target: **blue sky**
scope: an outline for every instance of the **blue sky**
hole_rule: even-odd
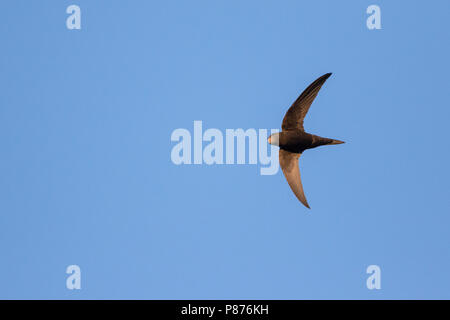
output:
[[[14,1],[1,2],[0,99],[0,298],[49,299],[409,299],[450,298],[450,221],[448,123],[449,117],[449,1],[170,1]],[[257,165],[174,165],[170,159],[172,131],[180,127],[193,131],[193,120],[202,120],[204,128],[278,128],[289,106],[309,83],[326,72],[333,72],[311,108],[304,125],[308,132],[347,141],[342,145],[307,150],[300,160],[303,183],[312,210],[305,209],[294,197],[282,174],[261,176]],[[82,30],[66,29],[66,7],[72,4],[81,6]],[[81,266],[82,290],[66,289],[66,267],[73,264]],[[381,290],[366,289],[366,267],[375,263],[381,267]],[[380,5],[382,30],[368,30],[366,8],[372,4]]]

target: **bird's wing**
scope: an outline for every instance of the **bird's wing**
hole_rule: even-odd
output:
[[[282,130],[297,129],[304,131],[303,124],[304,119],[311,105],[325,81],[331,76],[331,73],[327,73],[316,80],[312,83],[306,88],[292,105],[286,113],[282,123]]]
[[[286,179],[290,187],[296,196],[300,201],[303,204],[308,208],[310,208],[305,196],[304,193],[301,181],[299,166],[299,162],[298,160],[301,154],[297,153],[293,153],[280,149],[279,154],[279,162]]]

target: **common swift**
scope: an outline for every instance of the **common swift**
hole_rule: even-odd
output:
[[[319,146],[341,144],[345,142],[338,140],[325,138],[305,132],[303,125],[304,119],[311,105],[325,81],[331,76],[331,73],[327,73],[316,80],[307,87],[301,94],[288,110],[284,117],[282,124],[282,131],[271,135],[268,139],[269,144],[280,146],[279,157],[280,165],[290,187],[300,202],[308,208],[310,207],[305,197],[301,181],[299,166],[299,158],[305,150],[315,148]]]

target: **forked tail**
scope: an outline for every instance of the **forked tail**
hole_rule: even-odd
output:
[[[329,139],[332,141],[326,144],[329,145],[331,145],[342,144],[346,142],[335,139]]]

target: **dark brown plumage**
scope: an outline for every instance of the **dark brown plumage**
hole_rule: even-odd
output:
[[[331,73],[327,73],[316,80],[306,88],[288,110],[282,122],[282,131],[278,133],[271,135],[268,140],[269,143],[280,147],[279,158],[280,165],[289,185],[296,196],[307,208],[310,208],[303,191],[299,169],[298,160],[303,151],[323,145],[331,145],[345,143],[342,141],[333,139],[325,138],[319,136],[306,133],[303,126],[304,119],[311,105],[325,81],[331,76]]]

